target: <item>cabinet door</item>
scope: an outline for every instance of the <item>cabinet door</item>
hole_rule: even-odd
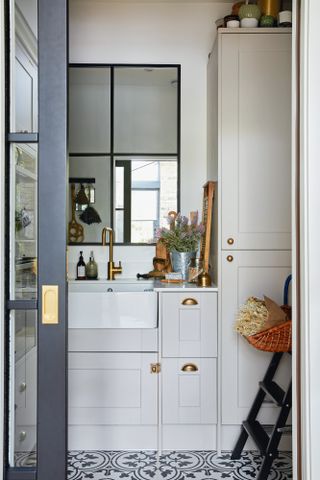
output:
[[[157,354],[153,353],[69,353],[69,425],[157,425],[157,374],[151,374],[150,364],[157,361]]]
[[[214,424],[217,420],[216,379],[216,359],[210,358],[170,358],[162,359],[162,412],[163,424]]]
[[[283,284],[290,273],[291,256],[289,252],[222,252],[221,311],[222,353],[222,422],[229,424],[239,424],[245,419],[258,389],[258,383],[263,377],[272,354],[256,350],[242,337],[233,330],[239,308],[251,295],[261,298],[266,295],[282,305]],[[280,367],[278,380],[285,388],[291,376],[289,355]],[[268,404],[262,411],[261,420],[265,423],[272,423],[277,409]],[[233,261],[229,262],[226,258],[229,254],[233,256]]]
[[[220,91],[221,99],[220,132],[221,138],[220,151],[222,219],[222,248],[239,250],[285,250],[291,248],[291,192],[290,188],[291,178],[291,34],[270,34],[262,35],[240,34],[238,35],[222,35],[221,46],[221,62]]]
[[[217,293],[211,292],[202,293],[185,291],[185,293],[164,293],[162,296],[162,353],[164,357],[182,357],[186,356],[203,357],[215,357],[217,349]]]

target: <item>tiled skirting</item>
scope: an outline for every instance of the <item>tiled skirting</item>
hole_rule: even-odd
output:
[[[249,451],[244,453],[239,461],[230,460],[230,452],[225,452],[219,457],[215,451],[178,451],[163,452],[158,459],[155,451],[134,452],[114,451],[70,451],[69,456],[68,480],[190,480],[218,480],[222,479],[243,480],[255,480],[261,461],[261,457],[257,452]],[[282,452],[274,464],[268,480],[285,480],[292,479],[292,468],[291,453]],[[16,459],[16,466],[30,466],[33,458],[28,454],[19,454]]]

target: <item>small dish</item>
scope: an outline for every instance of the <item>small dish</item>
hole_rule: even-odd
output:
[[[241,28],[257,28],[258,26],[258,19],[254,18],[250,18],[246,17],[241,19]]]

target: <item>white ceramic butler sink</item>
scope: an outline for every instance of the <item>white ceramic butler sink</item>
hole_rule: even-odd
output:
[[[124,280],[106,281],[73,281],[69,282],[69,313],[68,317],[69,321],[69,328],[85,328],[104,329],[109,328],[144,329],[157,328],[157,293],[153,291],[153,282],[148,281],[128,280]]]

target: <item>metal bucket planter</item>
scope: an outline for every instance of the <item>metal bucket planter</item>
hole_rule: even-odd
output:
[[[170,254],[171,258],[172,268],[174,272],[181,272],[183,280],[187,280],[188,278],[188,271],[192,258],[193,260],[196,256],[196,252],[184,252],[172,251]]]

